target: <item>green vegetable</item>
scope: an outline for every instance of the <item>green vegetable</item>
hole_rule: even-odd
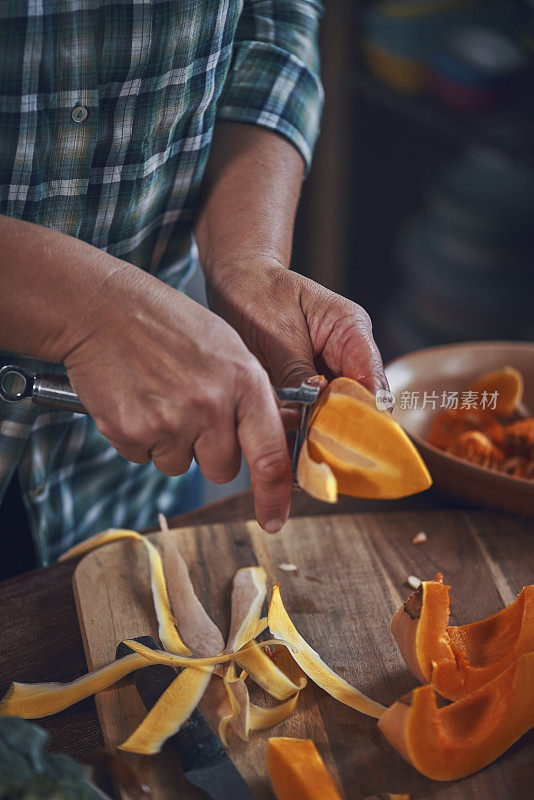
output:
[[[102,800],[108,796],[88,782],[81,766],[67,755],[47,752],[45,748],[49,737],[47,732],[36,725],[15,717],[1,717],[0,722],[0,800]]]

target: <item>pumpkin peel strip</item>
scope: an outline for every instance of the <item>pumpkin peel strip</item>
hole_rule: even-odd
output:
[[[48,716],[63,710],[97,692],[104,690],[135,670],[150,665],[145,656],[136,653],[127,656],[101,668],[88,673],[68,683],[12,684],[0,702],[0,716],[16,716],[26,719],[36,719]]]
[[[385,712],[386,708],[357,690],[325,664],[320,657],[303,638],[297,631],[285,609],[280,596],[279,585],[273,587],[268,616],[270,630],[273,635],[290,643],[294,647],[291,651],[292,657],[311,680],[337,700],[362,713],[378,718]]]
[[[261,648],[270,644],[289,644],[277,639],[266,642],[253,643],[251,647],[244,649],[235,655],[235,660],[240,667],[245,670],[251,679],[272,696],[279,700],[284,700],[304,687],[305,682],[295,683],[283,672]]]
[[[232,650],[237,650],[257,635],[258,624],[260,620],[260,612],[267,593],[266,572],[262,567],[246,567],[238,570],[234,575],[231,602],[231,617],[230,630],[225,652]]]
[[[233,729],[237,736],[243,740],[247,741],[249,737],[250,723],[250,704],[247,687],[243,679],[236,677],[235,668],[232,663],[226,675],[223,680],[227,695],[227,699],[222,703],[219,709],[219,713],[223,715],[219,724],[219,735],[224,746],[228,746],[226,732],[229,726]]]
[[[192,653],[181,639],[176,629],[167,590],[161,558],[156,548],[148,539],[137,532],[126,529],[109,529],[93,536],[67,551],[59,560],[65,560],[82,555],[103,545],[123,539],[129,539],[142,542],[146,549],[149,557],[152,594],[159,628],[159,637],[166,650],[186,656]]]
[[[286,701],[273,707],[260,707],[250,702],[250,731],[262,730],[273,727],[288,718],[294,711],[297,705],[300,692],[296,692],[293,696]]]
[[[178,675],[157,701],[140,724],[125,742],[118,747],[125,751],[148,755],[154,754],[160,751],[165,741],[179,730],[181,726],[191,715],[202,697],[211,678],[212,670],[202,670],[186,668]]]
[[[278,699],[283,700],[290,696],[300,688],[284,674],[262,650],[254,640],[263,626],[260,622],[260,613],[267,592],[266,573],[262,567],[248,567],[237,571],[234,577],[231,604],[231,624],[226,650],[242,648],[249,642],[249,647],[240,651],[236,658],[236,663],[259,685],[270,694]]]
[[[203,668],[214,665],[236,661],[248,651],[257,648],[266,647],[272,644],[283,645],[291,647],[289,643],[276,639],[258,643],[250,641],[245,645],[240,650],[228,653],[223,653],[207,657],[188,657],[162,650],[150,648],[138,641],[128,639],[123,642],[135,652],[143,656],[145,660],[153,663],[162,664],[175,667]]]

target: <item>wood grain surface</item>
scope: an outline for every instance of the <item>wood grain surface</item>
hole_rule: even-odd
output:
[[[411,591],[404,582],[410,573],[428,579],[441,569],[452,586],[452,623],[461,624],[493,614],[512,600],[523,585],[534,582],[533,524],[498,513],[451,511],[407,511],[292,519],[279,536],[267,537],[255,523],[239,522],[182,529],[171,534],[188,565],[197,594],[225,636],[228,630],[231,580],[238,567],[260,564],[266,568],[271,583],[280,581],[283,600],[298,629],[329,665],[352,684],[386,705],[417,684],[403,663],[389,631],[389,621],[395,608]],[[410,768],[388,745],[373,721],[338,703],[310,682],[300,697],[297,711],[290,719],[270,731],[253,734],[248,744],[231,738],[230,754],[259,800],[273,800],[264,765],[267,735],[285,735],[313,738],[346,800],[359,800],[379,792],[410,792],[413,798],[523,800],[531,796],[534,783],[534,734],[526,734],[505,756],[475,776],[448,784],[429,781]],[[156,633],[144,548],[124,541],[88,555],[78,565],[74,580],[83,637],[90,668],[110,662],[122,637]],[[101,693],[96,702],[107,743],[114,744],[128,736],[145,712],[132,686]],[[191,799],[201,796],[180,778],[175,755],[165,750],[158,758],[134,757],[157,784],[158,800]],[[420,529],[428,534],[427,544],[414,546],[411,540]],[[285,562],[297,564],[298,572],[285,573],[277,566]],[[252,698],[259,703],[273,702],[258,689]],[[209,695],[200,706],[209,717],[211,705]]]
[[[26,572],[0,583],[0,695],[5,692],[13,680],[25,682],[64,681],[72,680],[87,670],[86,661],[75,608],[72,585],[72,576],[77,562],[73,560]],[[49,732],[51,749],[82,759],[103,743],[102,736],[93,698],[88,699],[59,714],[40,720],[39,724]],[[342,498],[336,506],[317,501],[295,488],[292,500],[292,516],[318,515],[392,509],[405,510],[447,507],[447,503],[432,489],[422,494],[400,500],[376,501]],[[255,513],[252,491],[246,491],[207,505],[169,520],[172,528],[251,519]]]

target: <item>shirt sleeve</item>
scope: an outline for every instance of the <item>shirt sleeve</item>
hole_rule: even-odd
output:
[[[298,149],[309,169],[314,145],[318,134],[323,101],[323,92],[319,71],[318,25],[323,5],[315,0],[245,0],[235,37],[232,63],[218,103],[217,118],[262,126],[282,134]]]

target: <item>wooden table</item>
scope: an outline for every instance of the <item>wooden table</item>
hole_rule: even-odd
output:
[[[84,673],[87,669],[74,603],[71,583],[75,562],[67,562],[23,574],[0,584],[0,693],[3,694],[12,680],[28,682],[52,681],[68,681]],[[82,758],[93,749],[103,744],[93,699],[89,699],[53,717],[39,721],[50,732],[52,748]],[[401,501],[362,501],[345,499],[335,506],[314,501],[295,490],[292,509],[293,516],[351,513],[366,511],[445,509],[451,506],[431,492]],[[171,527],[249,519],[253,517],[252,493],[246,492],[171,520]],[[532,535],[527,538],[528,553],[519,552],[513,541],[500,543],[496,556],[521,562],[524,557],[534,571],[534,523],[525,520],[525,525],[531,528]],[[508,519],[517,529],[517,519],[503,513],[500,526]],[[490,532],[487,547],[494,548]],[[531,747],[533,738],[531,734],[526,737]],[[534,765],[529,778],[534,783]]]

